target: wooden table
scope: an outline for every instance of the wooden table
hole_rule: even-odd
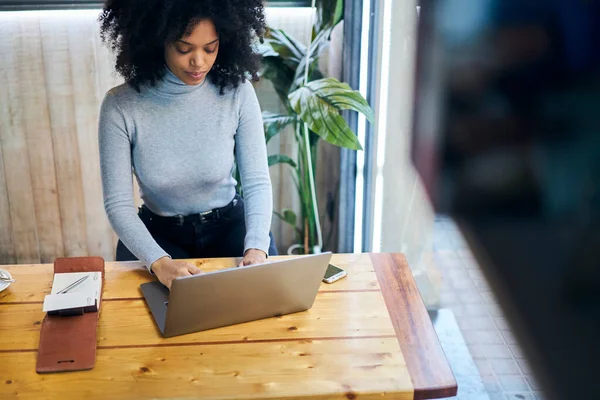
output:
[[[171,398],[176,399],[257,399],[261,398],[310,399],[382,399],[422,399],[455,396],[457,391],[456,383],[433,328],[404,256],[400,254],[346,254],[333,256],[332,262],[347,270],[348,277],[333,284],[322,284],[313,308],[305,312],[165,339],[161,337],[139,288],[139,284],[152,280],[152,276],[137,262],[106,264],[104,291],[99,323],[96,367],[89,371],[37,375],[35,369],[44,295],[51,291],[52,265],[34,265],[2,266],[18,281],[0,294],[0,398],[121,399]],[[236,259],[193,260],[204,271],[235,266]]]

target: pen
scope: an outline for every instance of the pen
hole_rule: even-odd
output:
[[[85,276],[79,279],[60,291],[57,292],[57,294],[62,294],[66,293],[84,281],[90,276],[88,275]]]

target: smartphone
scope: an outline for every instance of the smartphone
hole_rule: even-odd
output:
[[[325,274],[323,280],[326,283],[332,283],[341,279],[347,275],[346,271],[338,267],[331,264],[329,264]]]

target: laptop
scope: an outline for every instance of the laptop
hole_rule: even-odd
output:
[[[178,278],[173,281],[170,291],[159,282],[144,283],[140,287],[158,327],[163,337],[169,337],[308,310],[312,307],[332,254],[326,252],[318,254],[254,265],[233,268]]]

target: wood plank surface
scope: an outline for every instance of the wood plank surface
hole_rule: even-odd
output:
[[[44,58],[42,52],[39,20],[39,16],[34,13],[21,13],[18,18],[18,43],[19,49],[17,53],[19,96],[23,114],[23,121],[27,142],[27,150],[29,155],[31,174],[31,180],[39,246],[39,262],[46,263],[51,262],[56,258],[64,255],[61,218],[58,199],[54,153],[51,133],[47,94],[45,88]]]
[[[444,354],[405,257],[401,254],[370,254],[371,258],[398,340],[413,382],[415,399],[426,399],[456,396],[457,392],[457,386],[456,381]]]
[[[61,19],[60,14],[49,14],[40,20],[40,24],[44,69],[46,80],[46,90],[48,94],[52,139],[54,151],[60,209],[62,225],[64,247],[66,256],[88,256],[86,218],[82,184],[81,157],[78,144],[74,111],[74,88],[72,80],[72,67],[69,57],[68,36],[65,21]]]
[[[50,292],[51,265],[11,266],[7,267],[22,286],[14,284],[0,295],[0,397],[37,398],[200,398],[219,399],[242,398],[304,398],[333,399],[377,398],[412,399],[437,398],[455,395],[457,390],[455,382],[404,257],[397,254],[335,254],[330,261],[348,270],[348,277],[332,285],[322,284],[313,307],[308,311],[169,338],[161,338],[150,312],[139,292],[139,284],[154,278],[138,263],[107,263],[104,296],[98,329],[97,363],[92,371],[45,375],[35,374],[35,362],[42,318],[40,295]],[[236,259],[194,260],[206,271],[234,266]]]
[[[369,256],[365,254],[339,255],[333,254],[331,262],[349,271],[347,277],[331,285],[322,283],[313,309],[307,312],[213,330],[186,335],[184,342],[209,343],[221,341],[228,342],[240,341],[320,337],[375,336],[389,336],[394,334]],[[121,346],[181,343],[181,337],[162,339],[139,289],[140,284],[156,279],[138,262],[106,263],[105,278],[98,336],[99,346]],[[0,334],[3,339],[0,343],[0,351],[35,350],[39,341],[39,326],[43,318],[42,305],[44,296],[50,292],[52,283],[52,264],[40,265],[22,265],[5,267],[18,281],[0,294]],[[233,267],[240,261],[235,258],[190,260],[206,272]],[[290,259],[296,256],[275,256],[272,260]]]
[[[380,399],[385,392],[395,399],[412,399],[412,386],[396,338],[372,339],[350,339],[331,341],[324,340],[146,348],[124,349],[98,349],[95,370],[42,376],[35,374],[35,352],[23,353],[0,353],[0,365],[14,366],[11,370],[3,372],[0,387],[0,398],[17,397],[23,399],[54,398],[71,399],[160,399],[164,398],[181,399],[201,398],[206,399],[297,399],[302,397],[314,399]]]
[[[334,292],[332,293],[319,293],[313,307],[308,311],[200,332],[168,338],[162,338],[149,309],[143,300],[105,301],[102,305],[98,330],[98,347],[119,347],[142,346],[194,343],[235,342],[314,338],[363,337],[394,336],[394,330],[386,310],[384,301],[380,292]],[[39,326],[44,317],[41,304],[25,304],[17,306],[10,304],[0,305],[0,351],[31,350],[37,349],[39,341]]]
[[[18,28],[18,22],[2,14],[0,21],[0,54],[2,54],[2,68],[0,68],[0,143],[4,168],[4,174],[10,214],[10,222],[12,229],[12,242],[17,263],[24,263],[39,262],[39,251],[29,159],[26,136],[23,124],[23,113],[22,100],[19,94],[19,76],[16,56],[20,51],[17,38]]]
[[[52,277],[52,264],[41,265],[29,264],[3,267],[18,279],[18,283],[13,285],[8,289],[0,293],[0,304],[15,302],[43,302],[44,296],[50,292]],[[122,298],[131,299],[142,298],[139,286],[143,283],[149,282],[155,279],[140,262],[127,262],[119,263],[107,262],[105,272],[105,281],[103,293],[103,299],[115,299]],[[323,284],[319,290],[323,291],[337,291],[342,290],[365,291],[379,291],[379,286],[375,273],[367,254],[353,254],[341,255],[333,254],[331,262],[345,269],[353,271],[347,277],[331,285]],[[240,260],[235,258],[217,258],[204,260],[188,260],[194,263],[205,272],[213,271],[218,269],[235,267]],[[276,256],[269,259],[276,260],[291,258],[295,256]]]

